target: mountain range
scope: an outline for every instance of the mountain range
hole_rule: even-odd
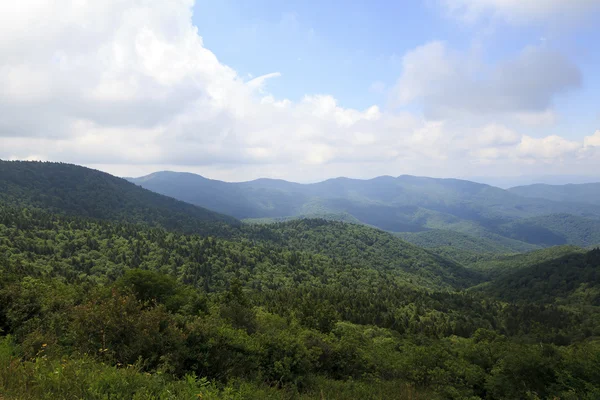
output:
[[[128,180],[147,189],[193,204],[249,221],[270,222],[305,217],[318,217],[365,224],[392,232],[406,233],[401,236],[406,240],[428,246],[421,238],[431,236],[431,231],[435,231],[436,240],[449,243],[456,239],[456,233],[463,234],[485,246],[489,252],[521,252],[554,245],[569,244],[588,246],[600,243],[600,184],[587,184],[563,186],[532,185],[505,190],[492,186],[459,179],[439,179],[404,175],[396,177],[383,176],[367,180],[339,178],[311,184],[302,184],[272,179],[260,179],[248,182],[232,183],[209,179],[194,174],[163,171]]]
[[[210,202],[205,208],[168,197],[106,173],[70,164],[33,162],[0,162],[0,366],[0,395],[9,398],[205,398],[209,399],[418,398],[436,399],[597,398],[600,391],[597,366],[600,355],[600,251],[570,245],[554,246],[560,242],[593,243],[598,237],[598,214],[595,204],[528,197],[474,182],[413,177],[383,177],[367,181],[336,179],[308,186],[270,179],[232,185],[187,174],[179,197],[197,195]],[[388,232],[375,226],[411,226],[412,232]],[[178,174],[166,174],[165,182],[181,184]],[[457,227],[468,227],[473,233],[461,233]],[[448,229],[432,229],[434,222]]]

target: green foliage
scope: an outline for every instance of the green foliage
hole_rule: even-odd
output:
[[[488,280],[493,280],[503,275],[517,271],[524,268],[550,261],[575,253],[580,254],[586,251],[576,246],[564,245],[566,246],[555,246],[550,248],[538,250],[520,254],[506,255],[478,255],[469,261],[463,262],[471,269],[477,270],[486,276]]]
[[[505,254],[533,250],[536,246],[528,246],[522,242],[511,242],[509,238],[501,241],[498,237],[493,239],[482,237],[477,237],[449,230],[430,230],[422,232],[414,233],[409,232],[397,233],[395,235],[420,247],[435,249],[451,249],[459,251],[465,251],[480,254]]]
[[[271,224],[238,225],[219,218],[207,219],[143,190],[96,172],[60,164],[4,163],[7,173],[1,174],[0,239],[0,380],[0,398],[185,399],[357,399],[525,399],[529,398],[594,399],[600,395],[600,289],[598,285],[600,253],[567,246],[518,255],[482,253],[483,248],[501,250],[486,240],[432,230],[430,239],[440,245],[426,251],[385,232],[362,225],[315,219],[303,219]],[[405,178],[382,178],[360,188],[350,180],[333,180],[310,188],[314,196],[336,189],[355,199],[351,203],[337,203],[367,214],[367,198],[395,200],[401,187],[404,200],[421,204],[411,210],[410,224],[450,224],[456,229],[478,228],[469,221],[485,221],[487,233],[506,225],[503,215],[520,216],[508,196],[504,205],[491,204],[506,195],[488,187],[463,182]],[[302,203],[323,211],[334,201],[325,196]],[[461,208],[465,194],[486,204],[486,211],[474,203]],[[256,196],[282,182],[261,181]],[[46,168],[51,184],[40,182]],[[439,196],[448,199],[443,208],[436,202]],[[277,204],[264,202],[265,209]]]
[[[559,299],[573,299],[588,305],[600,306],[600,250],[596,249],[585,253],[575,252],[560,257],[522,268],[502,276],[489,284],[481,287],[488,293],[496,297],[512,301],[516,300],[548,303],[552,303]]]
[[[309,251],[328,256],[335,260],[341,260],[353,264],[367,263],[370,267],[387,274],[401,274],[414,284],[432,287],[459,287],[470,286],[480,281],[478,274],[468,270],[461,266],[396,238],[388,233],[358,225],[314,219],[312,220],[297,220],[278,224],[245,226],[244,229],[248,237],[255,238],[284,247],[294,251]],[[290,263],[295,263],[293,254]]]

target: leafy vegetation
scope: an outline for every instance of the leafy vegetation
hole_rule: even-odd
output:
[[[483,237],[476,237],[455,231],[443,230],[431,230],[416,233],[408,232],[395,233],[395,235],[409,242],[421,247],[434,249],[439,248],[449,248],[483,254],[489,253],[496,254],[505,254],[526,251],[535,249],[535,246],[524,243],[514,243],[507,239],[503,241],[498,239],[495,240]]]
[[[507,300],[552,303],[562,300],[567,300],[581,304],[595,306],[600,306],[600,250],[596,249],[585,253],[575,251],[558,258],[555,258],[524,267],[505,275],[485,286],[486,292],[496,297]]]
[[[509,255],[481,255],[471,262],[465,262],[464,265],[485,275],[487,280],[491,280],[506,274],[515,272],[531,266],[562,258],[562,257],[573,254],[581,254],[586,251],[577,246],[565,245],[563,246],[558,246],[526,253]]]
[[[473,251],[494,248],[489,242],[454,234],[449,244],[442,232],[430,233],[440,246],[425,250],[375,228],[321,219],[301,219],[269,224],[246,224],[151,193],[101,173],[59,164],[13,164],[1,175],[0,218],[0,397],[10,399],[150,399],[360,399],[597,399],[600,395],[600,295],[599,284],[600,251],[567,246],[514,255]],[[348,190],[354,185],[343,180],[334,183]],[[47,175],[53,183],[32,184]],[[368,190],[387,196],[376,184]],[[474,190],[469,184],[459,182],[465,191]]]
[[[330,393],[332,398],[352,398],[363,393],[376,393],[387,399],[398,391],[408,398],[420,395],[424,398],[505,398],[524,397],[528,393],[565,395],[573,388],[563,382],[568,377],[576,383],[575,396],[593,398],[596,392],[590,357],[580,358],[581,351],[597,354],[598,348],[580,341],[600,333],[590,316],[548,305],[515,304],[508,307],[479,295],[425,290],[407,283],[400,268],[377,265],[387,259],[384,248],[397,240],[384,233],[360,226],[309,220],[247,228],[254,239],[228,240],[178,234],[163,229],[52,215],[41,212],[4,208],[0,220],[1,233],[0,326],[13,339],[5,339],[3,354],[11,360],[2,376],[3,391],[14,396],[72,396],[129,398],[133,396],[167,398],[167,392],[183,398],[196,391],[208,398],[279,398],[320,396],[321,391]],[[86,386],[70,384],[73,374],[81,374]],[[407,245],[391,258],[417,248]],[[344,235],[343,227],[355,228],[353,235]],[[361,247],[366,242],[375,248],[371,251]],[[343,249],[357,249],[343,257]],[[535,343],[546,343],[543,352]],[[376,236],[359,236],[366,231]]]

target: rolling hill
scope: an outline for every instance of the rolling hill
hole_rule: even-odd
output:
[[[524,264],[510,273],[504,275],[486,285],[482,285],[482,290],[492,296],[508,301],[524,301],[550,303],[558,302],[577,302],[582,296],[582,303],[596,306],[600,306],[600,250],[596,249],[585,253],[578,251],[568,251],[561,257],[542,260],[532,265],[529,260],[523,260]]]
[[[477,253],[507,254],[535,250],[537,246],[503,237],[498,235],[491,238],[483,237],[477,237],[455,231],[435,229],[421,232],[400,232],[394,234],[404,240],[421,247],[434,249],[446,247],[466,251]]]

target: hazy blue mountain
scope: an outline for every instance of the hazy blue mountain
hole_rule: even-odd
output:
[[[562,202],[583,203],[587,204],[600,205],[600,183],[585,183],[583,184],[549,185],[545,184],[538,184],[523,186],[519,186],[508,189],[511,192],[524,197],[545,199]]]
[[[584,184],[598,182],[600,182],[600,177],[599,173],[594,175],[534,175],[512,176],[506,176],[486,177],[478,176],[464,177],[464,179],[487,184],[505,189],[520,186],[524,186],[540,184],[551,185]]]
[[[196,174],[163,171],[139,178],[127,178],[132,182],[145,188],[180,200],[239,218],[258,218],[281,217],[297,215],[301,207],[308,199],[295,189],[303,186],[284,181],[265,179],[260,179],[252,182],[232,183],[208,179]]]
[[[336,178],[313,184],[303,184],[271,179],[260,179],[247,182],[231,183],[208,179],[191,173],[158,172],[141,178],[129,178],[132,182],[150,190],[238,218],[264,222],[316,216],[353,222],[359,222],[393,232],[420,232],[438,230],[458,232],[485,241],[488,248],[500,248],[508,252],[532,250],[541,246],[570,243],[584,246],[595,241],[595,220],[600,218],[600,205],[522,196],[514,192],[483,184],[457,179],[441,179],[403,175],[398,177],[383,176],[367,180]],[[549,229],[544,220],[528,220],[539,216],[571,214],[575,219],[568,223],[559,218],[561,229]],[[577,236],[563,230],[571,230],[571,224],[585,223],[587,233]],[[432,241],[443,240],[439,233],[427,235]],[[471,243],[476,249],[482,244]]]

